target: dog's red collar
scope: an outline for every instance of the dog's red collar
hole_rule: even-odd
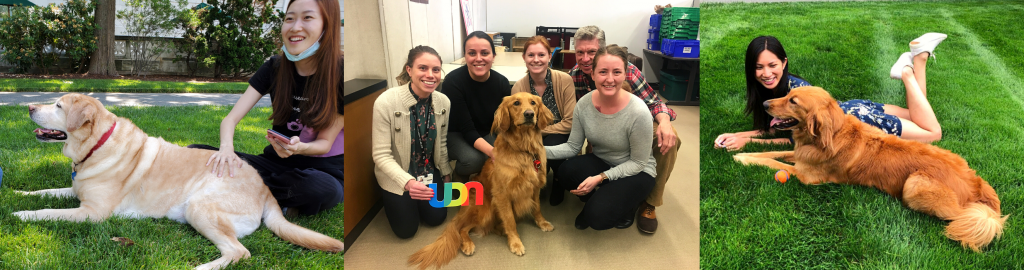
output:
[[[541,161],[539,159],[535,159],[533,162],[535,166],[535,170],[539,172],[541,168]]]
[[[89,158],[90,158],[92,154],[106,142],[111,135],[114,130],[116,126],[116,122],[114,122],[114,123],[109,130],[105,133],[103,135],[98,142],[89,152],[85,158],[81,161],[77,163],[75,163],[76,166],[83,163]]]

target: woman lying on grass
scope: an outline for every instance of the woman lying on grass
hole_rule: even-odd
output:
[[[903,53],[890,70],[890,76],[894,79],[901,79],[906,89],[907,108],[864,100],[852,100],[838,103],[845,113],[855,116],[863,122],[878,128],[887,133],[906,139],[929,143],[941,139],[941,128],[926,96],[926,63],[934,48],[946,38],[946,34],[928,33],[910,42],[910,52]],[[792,140],[788,134],[782,138],[770,139],[755,138],[775,133],[773,126],[789,124],[773,118],[765,111],[762,104],[767,100],[786,96],[790,89],[810,85],[806,80],[789,73],[786,53],[778,39],[772,36],[761,36],[754,39],[748,46],[745,63],[747,87],[747,103],[745,113],[753,116],[754,131],[720,134],[714,142],[716,148],[725,148],[731,151],[739,150],[749,143],[791,144]]]

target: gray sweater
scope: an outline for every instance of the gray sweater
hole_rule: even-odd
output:
[[[655,160],[652,153],[653,137],[653,120],[647,107],[641,99],[631,94],[629,104],[617,113],[609,115],[597,111],[592,102],[592,94],[597,91],[592,91],[579,99],[573,113],[573,122],[568,142],[560,145],[545,147],[548,159],[564,159],[572,157],[579,153],[583,145],[584,139],[594,146],[593,150],[595,155],[609,165],[610,169],[604,172],[610,181],[635,175],[641,172],[645,172],[656,178],[655,165]]]

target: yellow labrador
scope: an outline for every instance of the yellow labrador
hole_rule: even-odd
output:
[[[340,241],[288,222],[283,215],[280,207],[254,168],[245,163],[233,179],[219,179],[205,167],[205,163],[214,151],[184,148],[157,138],[149,137],[128,119],[118,117],[106,110],[97,99],[79,94],[67,94],[52,105],[29,106],[31,119],[44,128],[34,130],[38,140],[46,142],[64,142],[63,154],[72,159],[75,172],[71,188],[50,189],[31,192],[19,192],[23,194],[77,197],[81,202],[80,208],[70,209],[49,209],[15,212],[15,216],[27,221],[49,219],[99,222],[111,216],[167,218],[192,225],[196,230],[215,244],[222,254],[221,258],[196,267],[196,269],[217,269],[250,256],[249,251],[237,240],[257,230],[262,219],[268,228],[284,240],[307,248],[339,253],[344,247]]]

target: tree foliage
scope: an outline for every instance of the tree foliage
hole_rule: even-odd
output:
[[[11,16],[7,17],[0,21],[0,44],[4,49],[0,56],[5,61],[14,65],[16,71],[27,72],[33,67],[39,68],[41,72],[48,74],[55,64],[62,74],[68,71],[58,64],[59,57],[63,54],[70,60],[70,66],[77,74],[83,71],[92,51],[96,49],[95,27],[93,23],[93,13],[95,9],[95,3],[87,0],[70,0],[63,4],[53,4],[42,7],[21,7],[13,8]]]
[[[125,33],[130,36],[126,43],[126,53],[132,63],[130,72],[136,75],[142,75],[150,72],[152,68],[152,63],[159,61],[159,56],[170,49],[171,44],[162,38],[172,33],[177,27],[175,20],[178,14],[178,8],[174,7],[169,0],[123,0],[125,8],[117,12],[117,17],[125,29]],[[188,2],[179,0],[179,7],[184,7]]]
[[[190,9],[182,10],[178,18],[179,25],[184,31],[183,38],[178,44],[178,52],[184,55],[178,60],[188,60],[190,72],[194,72],[200,66],[213,67],[214,76],[229,75],[235,77],[251,74],[258,69],[265,59],[279,50],[280,30],[283,13],[274,9],[277,0],[210,0],[208,4],[202,4]]]

